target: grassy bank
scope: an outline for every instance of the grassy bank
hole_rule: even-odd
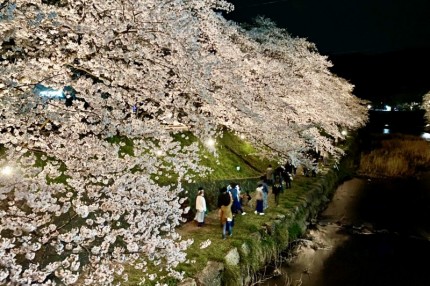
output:
[[[416,136],[395,134],[388,136],[374,136],[369,150],[362,152],[360,160],[359,174],[372,177],[406,177],[415,176],[421,172],[430,169],[430,143]]]
[[[302,235],[306,229],[308,221],[312,218],[316,217],[329,200],[337,185],[343,177],[351,173],[347,169],[353,165],[350,160],[334,168],[326,165],[317,177],[306,177],[298,174],[294,179],[292,188],[286,190],[281,194],[279,206],[275,206],[273,196],[269,195],[269,207],[264,216],[254,214],[254,204],[245,207],[246,215],[239,215],[235,217],[235,223],[232,236],[223,241],[221,234],[222,230],[217,211],[211,211],[207,217],[205,226],[201,228],[197,227],[195,222],[189,222],[177,230],[184,239],[193,239],[194,243],[187,249],[187,262],[179,265],[177,270],[185,272],[187,277],[192,277],[196,279],[205,279],[200,277],[206,270],[208,262],[220,262],[224,268],[220,277],[221,282],[207,283],[202,285],[216,285],[220,283],[224,285],[242,285],[244,280],[249,279],[270,261],[277,258],[280,253],[287,248],[289,243]],[[137,285],[141,274],[137,271],[129,268],[129,282],[123,285]],[[227,258],[232,251],[236,250],[240,264],[229,263]],[[168,278],[162,282],[170,285],[177,285],[178,281]],[[210,245],[205,248],[200,247],[210,240]],[[144,285],[157,285],[153,283]]]
[[[264,171],[268,164],[276,165],[276,163],[259,158],[251,146],[232,134],[226,134],[217,140],[218,158],[202,149],[203,164],[215,170],[209,178],[202,179],[195,183],[185,184],[189,204],[193,210],[196,188],[201,185],[205,188],[210,212],[208,216],[206,225],[202,228],[198,228],[193,221],[182,226],[178,230],[183,239],[191,239],[195,241],[187,251],[187,261],[179,265],[176,270],[185,273],[187,277],[196,278],[204,272],[209,262],[217,262],[223,265],[223,270],[219,282],[212,285],[241,285],[241,281],[255,273],[287,247],[288,243],[301,235],[305,230],[309,219],[315,217],[330,197],[332,192],[339,181],[339,175],[346,169],[340,165],[335,168],[332,161],[326,167],[321,169],[321,173],[316,177],[305,177],[301,175],[296,176],[293,182],[293,188],[286,190],[281,194],[279,206],[275,206],[272,196],[270,199],[269,208],[264,216],[258,216],[253,213],[254,204],[245,207],[246,216],[236,216],[233,236],[223,241],[221,235],[221,229],[215,206],[219,187],[224,186],[233,181],[241,184],[243,191],[248,190],[252,193],[255,189],[258,178]],[[178,281],[167,276],[161,265],[151,265],[148,261],[148,267],[154,269],[159,273],[157,278],[152,281],[146,281],[143,285],[156,285],[160,283],[170,285],[177,285]],[[142,276],[142,270],[137,270],[132,267],[127,267],[128,282],[124,282],[118,277],[117,282],[123,285],[138,285]],[[236,250],[240,264],[226,262],[226,255]],[[120,152],[126,154],[132,154],[132,142],[126,142]],[[123,139],[113,137],[114,142],[119,144]],[[188,142],[195,139],[189,136]],[[210,243],[206,248],[201,246]]]
[[[243,190],[254,192],[258,178],[270,162],[265,161],[246,153],[251,151],[242,141],[230,135],[223,137],[223,141],[218,141],[218,147],[223,153],[219,157],[238,157],[225,159],[221,165],[217,164],[215,158],[208,164],[214,164],[215,169],[224,168],[231,170],[228,177],[219,173],[210,180],[201,181],[196,183],[187,185],[189,200],[192,208],[195,197],[195,191],[198,186],[203,186],[210,211],[207,217],[205,226],[200,228],[193,220],[177,229],[183,239],[191,239],[195,242],[187,249],[187,261],[179,265],[176,270],[185,273],[185,276],[197,281],[197,285],[242,285],[252,282],[253,276],[288,247],[289,243],[299,237],[305,232],[309,220],[316,217],[329,201],[337,185],[344,179],[352,175],[357,164],[355,156],[346,156],[339,165],[329,160],[327,166],[322,166],[321,171],[316,177],[306,177],[301,174],[300,170],[292,183],[293,187],[284,191],[281,195],[279,205],[275,206],[273,197],[269,195],[269,207],[264,216],[254,214],[255,205],[252,200],[250,205],[245,206],[246,215],[235,216],[235,224],[233,230],[233,235],[225,240],[222,239],[222,230],[215,204],[219,187],[224,186],[232,181],[240,183]],[[138,285],[141,275],[140,271],[130,267],[127,271],[129,280],[121,285]],[[163,275],[162,271],[155,281],[146,281],[144,285],[156,285],[160,283],[170,285],[178,285],[179,281],[168,277],[159,278]],[[343,142],[344,148],[350,150],[353,155],[356,151],[356,146],[351,135],[348,142]],[[242,163],[248,171],[242,173],[237,171],[235,167],[238,162]],[[242,162],[243,157],[253,164]],[[242,177],[243,174],[251,174],[253,177]],[[217,277],[205,277],[212,273]],[[187,285],[196,285],[192,283]]]

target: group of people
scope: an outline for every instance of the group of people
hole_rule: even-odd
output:
[[[276,206],[280,205],[279,204],[279,196],[284,190],[283,182],[285,182],[285,188],[291,188],[292,184],[293,177],[292,172],[290,173],[289,169],[285,166],[280,166],[275,169],[272,168],[272,165],[269,165],[266,171],[266,174],[262,176],[260,181],[257,186],[255,198],[256,200],[255,206],[256,205],[255,213],[260,215],[264,215],[264,211],[268,206],[268,197],[271,187],[271,192],[274,196]]]
[[[239,214],[244,215],[247,213],[243,211],[242,202],[248,202],[251,198],[250,193],[241,194],[240,185],[238,184],[232,183],[225,187],[221,188],[218,198],[218,204],[220,219],[221,223],[223,227],[223,237],[225,240],[227,233],[230,237],[232,234],[232,230],[234,222],[234,214]],[[200,187],[197,194],[196,199],[196,214],[194,220],[196,220],[198,227],[202,227],[205,222],[205,215],[207,211],[206,201],[204,197],[204,191],[202,187]]]
[[[234,223],[234,216],[239,214],[244,216],[246,213],[243,208],[243,205],[248,205],[251,200],[251,195],[247,192],[242,192],[239,184],[235,183],[230,183],[229,185],[221,188],[219,192],[217,205],[219,210],[219,216],[222,227],[222,238],[226,239],[227,235],[232,236]],[[285,165],[274,169],[269,165],[266,172],[258,183],[254,197],[255,203],[255,209],[254,213],[260,215],[265,215],[264,211],[268,208],[268,200],[270,188],[274,196],[275,204],[279,205],[279,195],[284,191],[283,182],[285,181],[285,188],[291,188],[291,183],[293,179],[293,168],[290,173],[289,166]],[[205,218],[205,214],[207,211],[206,202],[204,196],[204,190],[200,186],[196,199],[196,214],[195,219],[200,227],[204,225]]]

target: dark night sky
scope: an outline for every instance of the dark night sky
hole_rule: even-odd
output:
[[[378,98],[386,99],[401,94],[407,93],[421,94],[430,89],[430,0],[334,0],[330,1],[318,0],[229,0],[236,6],[235,11],[225,17],[240,22],[249,21],[257,15],[263,15],[275,21],[279,26],[284,27],[294,36],[303,37],[316,44],[320,53],[327,55],[334,64],[333,72],[347,79],[356,86],[355,93],[360,97],[373,99]]]

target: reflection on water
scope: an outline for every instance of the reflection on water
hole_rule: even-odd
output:
[[[430,285],[430,271],[429,267],[430,251],[430,172],[419,177],[407,180],[372,180],[355,178],[340,185],[328,207],[320,216],[317,223],[292,252],[296,254],[293,259],[283,264],[283,275],[272,279],[262,284],[268,286],[379,286],[392,285],[413,286]],[[371,111],[370,116],[370,124],[363,130],[361,139],[367,138],[369,134],[389,134],[400,133],[420,136],[430,141],[430,126],[425,126],[423,112],[381,112]]]
[[[355,178],[342,184],[336,191],[332,201],[319,218],[319,222],[315,228],[310,230],[305,238],[311,243],[304,243],[298,250],[298,256],[289,264],[284,266],[283,271],[286,275],[271,280],[264,285],[299,285],[303,286],[360,285],[412,285],[430,285],[430,277],[428,268],[430,256],[430,212],[428,207],[430,203],[430,173],[418,179],[393,181],[383,180],[368,180]]]
[[[397,111],[399,112],[392,111],[388,112],[374,111],[369,111],[369,120],[370,124],[366,127],[366,132],[372,133],[387,134],[399,133],[416,135],[420,135],[425,128],[424,111],[418,110],[420,111],[407,112],[409,111]]]

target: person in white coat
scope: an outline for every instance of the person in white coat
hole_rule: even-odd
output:
[[[196,199],[196,214],[195,219],[197,222],[199,227],[203,226],[205,218],[205,214],[207,209],[206,206],[206,202],[204,196],[204,191],[202,187],[201,186],[198,190],[198,193]]]

